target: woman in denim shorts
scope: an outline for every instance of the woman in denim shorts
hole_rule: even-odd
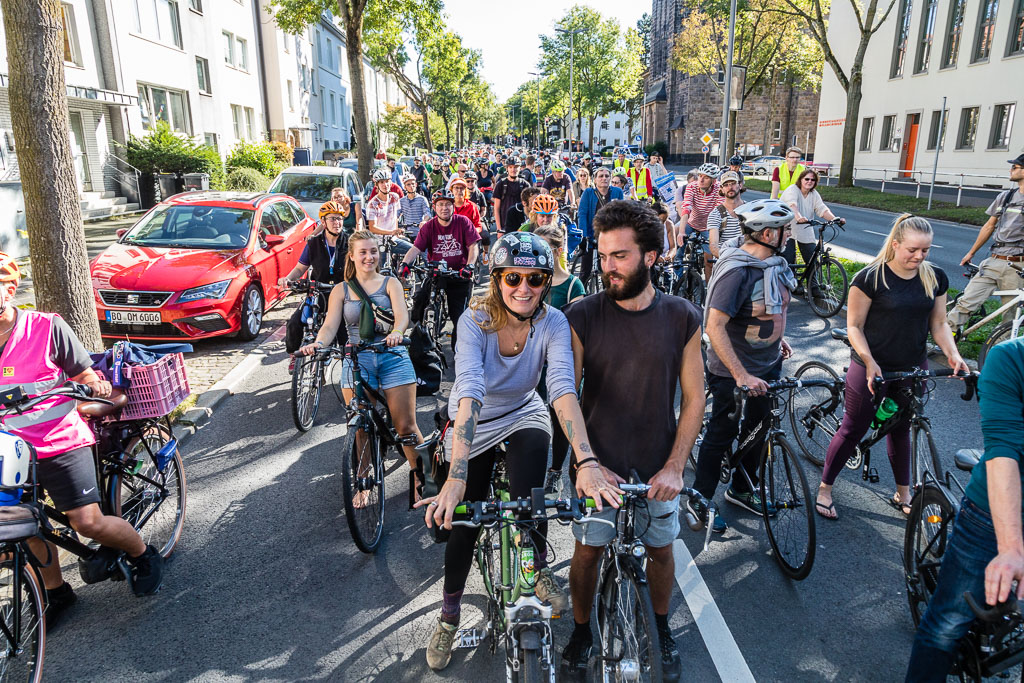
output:
[[[405,444],[403,448],[411,468],[415,470],[417,459],[415,446],[423,441],[416,420],[416,375],[406,347],[399,345],[409,324],[409,315],[400,281],[396,278],[379,274],[380,254],[375,236],[366,230],[353,232],[348,241],[348,251],[344,263],[344,282],[334,288],[330,295],[326,317],[315,341],[298,350],[304,355],[311,355],[333,341],[343,318],[348,331],[349,344],[357,344],[361,341],[372,343],[384,342],[390,348],[377,352],[363,350],[358,356],[362,378],[372,388],[384,393],[396,431]],[[365,305],[351,286],[356,282],[377,307],[394,315],[394,324],[388,330],[375,320],[373,337],[363,340],[360,331],[360,317]],[[346,405],[353,399],[353,374],[350,358],[343,360],[342,391]]]

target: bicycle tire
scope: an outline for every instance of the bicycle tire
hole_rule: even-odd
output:
[[[919,624],[937,584],[942,558],[950,539],[957,509],[935,483],[926,483],[914,496],[905,532],[903,555],[908,602],[915,627]]]
[[[323,361],[317,359],[313,356],[301,356],[296,360],[296,364],[293,370],[291,391],[292,403],[291,407],[293,420],[297,429],[301,432],[307,432],[313,425],[318,411],[323,385],[324,372]]]
[[[354,427],[350,423],[342,450],[344,461],[342,469],[343,495],[346,519],[353,541],[362,552],[372,555],[378,547],[382,536],[384,520],[384,485],[383,466],[380,439],[372,422],[366,419],[360,426]],[[355,496],[366,491],[368,500],[363,507],[355,508]]]
[[[431,308],[433,320],[432,321],[432,333],[435,341],[439,344],[445,323],[441,301],[436,298]],[[435,293],[435,297],[440,297],[440,293]]]
[[[849,288],[849,277],[845,269],[839,261],[830,255],[826,255],[819,260],[808,280],[805,293],[806,299],[813,312],[821,318],[830,318],[837,314],[845,304]],[[817,297],[813,295],[815,281],[821,295]]]
[[[935,476],[939,476],[944,471],[938,450],[933,439],[929,426],[924,428],[913,427],[912,462],[914,480],[911,487],[916,487],[923,483],[925,468],[929,469]],[[922,449],[928,452],[923,456]],[[927,425],[927,418],[922,422]]]
[[[20,580],[16,580],[14,560],[8,560],[0,564],[0,613],[8,630],[13,633],[14,601],[16,586],[20,586],[20,600],[21,606],[20,625],[24,636],[11,649],[19,652],[10,652],[0,660],[0,682],[6,683],[10,681],[37,683],[41,681],[45,655],[46,635],[44,619],[44,602],[41,588],[33,570],[28,570],[28,565],[21,563],[18,569]],[[26,546],[16,552],[23,557],[28,551]],[[0,639],[7,640],[3,635]]]
[[[133,473],[118,467],[111,473],[106,487],[111,513],[130,522],[146,544],[153,545],[165,559],[171,556],[180,538],[183,528],[187,504],[187,482],[180,453],[177,447],[161,473],[154,455],[173,438],[165,424],[155,424],[140,438],[133,439],[125,448],[126,453],[142,461],[140,469]],[[165,496],[153,482],[161,485],[167,491]],[[166,506],[173,502],[172,508]]]
[[[978,359],[978,368],[981,370],[989,352],[995,345],[1013,338],[1013,321],[1006,321],[999,324],[990,334],[980,349]],[[1018,330],[1017,336],[1024,334],[1024,324],[1022,324]]]
[[[964,341],[963,330],[968,329],[982,320],[985,317],[984,306],[970,313],[967,321],[961,326],[953,330],[954,341],[958,345]],[[961,291],[947,303],[946,309],[947,317],[963,296],[963,292]]]
[[[485,529],[478,538],[476,547],[478,567],[483,579],[487,604],[487,622],[489,629],[489,649],[491,654],[495,653],[500,642],[504,636],[504,614],[502,610],[500,553],[500,548],[494,548],[494,539],[497,533],[490,529]]]
[[[760,490],[762,512],[768,537],[778,563],[786,575],[795,580],[801,580],[807,577],[812,569],[815,553],[815,523],[809,487],[793,448],[782,436],[769,440],[762,454]],[[775,506],[775,513],[772,517],[766,513],[769,500]]]
[[[831,393],[827,387],[800,387],[793,390],[789,396],[788,409],[793,436],[805,459],[819,467],[823,467],[825,460],[825,451],[842,422],[843,402],[839,401],[833,410],[825,412],[819,409],[812,415],[807,413],[813,407],[820,406],[830,399]],[[838,373],[828,365],[822,362],[812,360],[801,365],[793,376],[797,379],[840,379]]]
[[[628,680],[622,676],[622,663],[631,659],[638,665],[639,679],[632,680],[659,682],[663,679],[660,644],[650,592],[642,569],[635,558],[619,556],[620,570],[616,570],[615,563],[609,563],[599,587],[599,599],[597,610],[600,655],[593,660],[592,665],[596,670],[592,679],[596,681],[617,681]],[[627,636],[630,632],[636,637],[631,641]]]

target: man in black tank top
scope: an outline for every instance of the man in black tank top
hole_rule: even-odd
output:
[[[649,205],[615,199],[595,214],[594,227],[602,260],[604,290],[570,305],[565,312],[571,327],[575,365],[583,383],[581,407],[595,456],[576,463],[577,468],[601,466],[609,480],[626,481],[634,470],[652,488],[647,502],[651,522],[641,538],[648,551],[647,573],[661,645],[664,680],[678,680],[681,665],[667,619],[674,578],[672,543],[679,532],[678,497],[683,484],[683,470],[702,423],[704,411],[704,377],[700,344],[701,313],[687,300],[657,292],[650,281],[650,269],[662,249],[664,226]],[[574,529],[577,540],[569,577],[576,629],[563,654],[562,671],[570,678],[579,678],[586,667],[592,641],[589,619],[597,578],[597,567],[605,545],[614,538],[615,530],[600,524]],[[680,418],[676,420],[674,404],[677,390],[682,390]],[[607,507],[600,515],[614,515],[614,511]]]

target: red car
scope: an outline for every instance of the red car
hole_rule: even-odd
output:
[[[89,265],[102,337],[116,338],[179,340],[235,334],[244,341],[257,337],[265,311],[282,300],[290,292],[278,289],[277,280],[292,271],[315,224],[295,200],[283,194],[249,194],[233,192],[188,192],[173,196],[153,208],[131,229],[118,234],[118,240],[98,255]]]

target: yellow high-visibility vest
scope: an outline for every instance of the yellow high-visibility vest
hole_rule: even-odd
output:
[[[780,193],[796,182],[796,180],[805,169],[805,167],[799,163],[791,174],[786,163],[784,163],[779,167],[780,189]]]
[[[636,193],[637,199],[648,199],[647,183],[649,176],[649,171],[647,167],[642,168],[638,173],[635,167],[629,170],[628,175],[633,183]]]

